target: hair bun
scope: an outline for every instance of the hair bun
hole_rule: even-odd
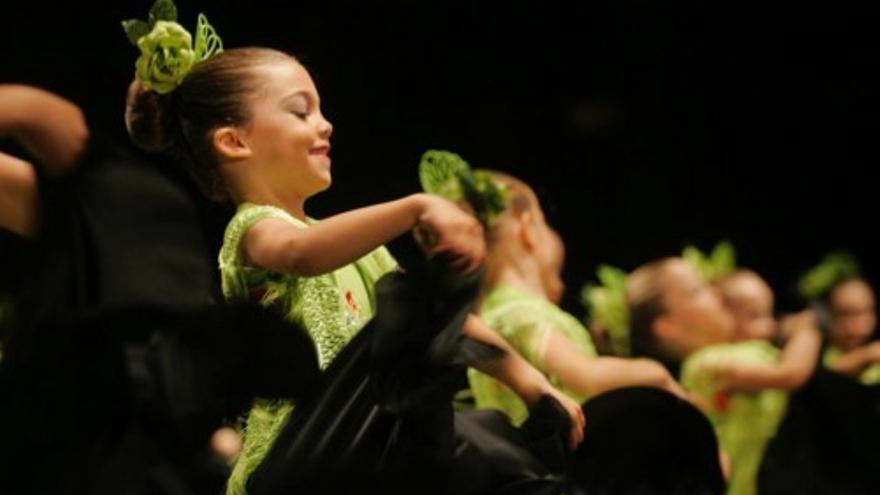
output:
[[[159,152],[167,150],[174,145],[177,139],[177,124],[172,114],[171,105],[172,93],[164,95],[146,89],[138,80],[134,80],[130,86],[127,94],[125,118],[126,127],[131,138],[135,145],[147,152]]]

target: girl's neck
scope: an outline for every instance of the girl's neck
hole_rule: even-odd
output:
[[[493,281],[493,285],[510,285],[522,289],[543,299],[548,299],[547,295],[538,273],[531,270],[519,270],[513,267],[508,266],[500,270]]]
[[[246,202],[256,204],[273,206],[284,210],[296,218],[302,221],[306,221],[307,217],[304,210],[305,198],[299,196],[288,192],[284,193],[262,185],[254,185],[242,188],[233,194],[236,204]]]

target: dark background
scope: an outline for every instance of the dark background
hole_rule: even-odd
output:
[[[630,269],[651,258],[678,253],[689,242],[707,249],[723,237],[736,243],[740,264],[760,270],[776,288],[782,309],[793,309],[792,286],[796,276],[832,248],[847,248],[860,257],[866,274],[876,280],[875,183],[878,47],[876,18],[860,2],[830,2],[792,7],[726,2],[610,0],[573,2],[387,1],[383,2],[229,1],[179,0],[180,22],[192,32],[198,11],[206,13],[228,47],[262,44],[295,53],[310,69],[324,101],[324,112],[334,124],[334,186],[309,204],[309,213],[317,217],[417,191],[418,158],[428,147],[455,150],[475,166],[506,170],[533,185],[568,247],[566,307],[581,316],[576,295],[600,262]],[[26,82],[58,92],[86,108],[93,122],[123,139],[122,115],[125,89],[133,74],[137,50],[125,40],[120,20],[145,16],[153,0],[108,3],[5,2],[2,11],[0,82]],[[413,255],[411,243],[391,245],[404,260]]]

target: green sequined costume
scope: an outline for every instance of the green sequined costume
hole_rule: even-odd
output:
[[[307,224],[276,207],[244,203],[239,206],[237,212],[227,227],[219,258],[224,296],[229,300],[251,300],[281,312],[287,320],[299,325],[307,331],[315,345],[321,369],[325,369],[338,353],[373,316],[375,311],[374,283],[383,275],[397,268],[397,264],[385,248],[381,247],[354,263],[329,273],[313,277],[301,277],[290,274],[273,272],[244,264],[240,247],[246,233],[254,224],[265,219],[279,219],[301,228],[309,228]],[[256,400],[248,416],[243,451],[228,482],[227,495],[241,495],[246,493],[245,486],[247,479],[265,456],[293,408],[293,402],[277,400]]]
[[[707,414],[716,432],[721,448],[730,456],[731,472],[727,494],[732,495],[752,495],[757,493],[757,477],[767,444],[774,436],[787,409],[788,394],[782,390],[768,389],[755,392],[741,392],[731,393],[723,391],[706,369],[719,362],[733,362],[756,365],[776,364],[779,360],[779,350],[766,341],[749,341],[737,343],[708,346],[693,353],[684,362],[681,369],[681,382],[683,386],[702,397],[709,408]]]
[[[485,323],[501,335],[527,360],[536,368],[543,371],[547,369],[544,357],[548,337],[554,332],[559,332],[567,338],[586,356],[595,357],[597,352],[586,328],[575,318],[547,300],[517,287],[501,284],[490,291],[482,304],[480,314]],[[516,426],[522,424],[528,417],[528,408],[514,392],[494,379],[474,369],[470,369],[468,375],[477,408],[494,408],[505,412]],[[583,402],[586,397],[562,386],[556,377],[548,374],[548,381],[561,391],[579,402]]]

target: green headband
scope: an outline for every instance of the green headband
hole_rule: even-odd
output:
[[[207,59],[223,51],[222,41],[203,14],[198,15],[196,39],[194,47],[189,32],[177,22],[177,8],[172,0],[156,0],[151,9],[147,21],[135,19],[123,21],[122,25],[129,41],[140,49],[141,55],[136,62],[135,76],[148,89],[160,94],[167,94],[177,87],[194,65]]]

